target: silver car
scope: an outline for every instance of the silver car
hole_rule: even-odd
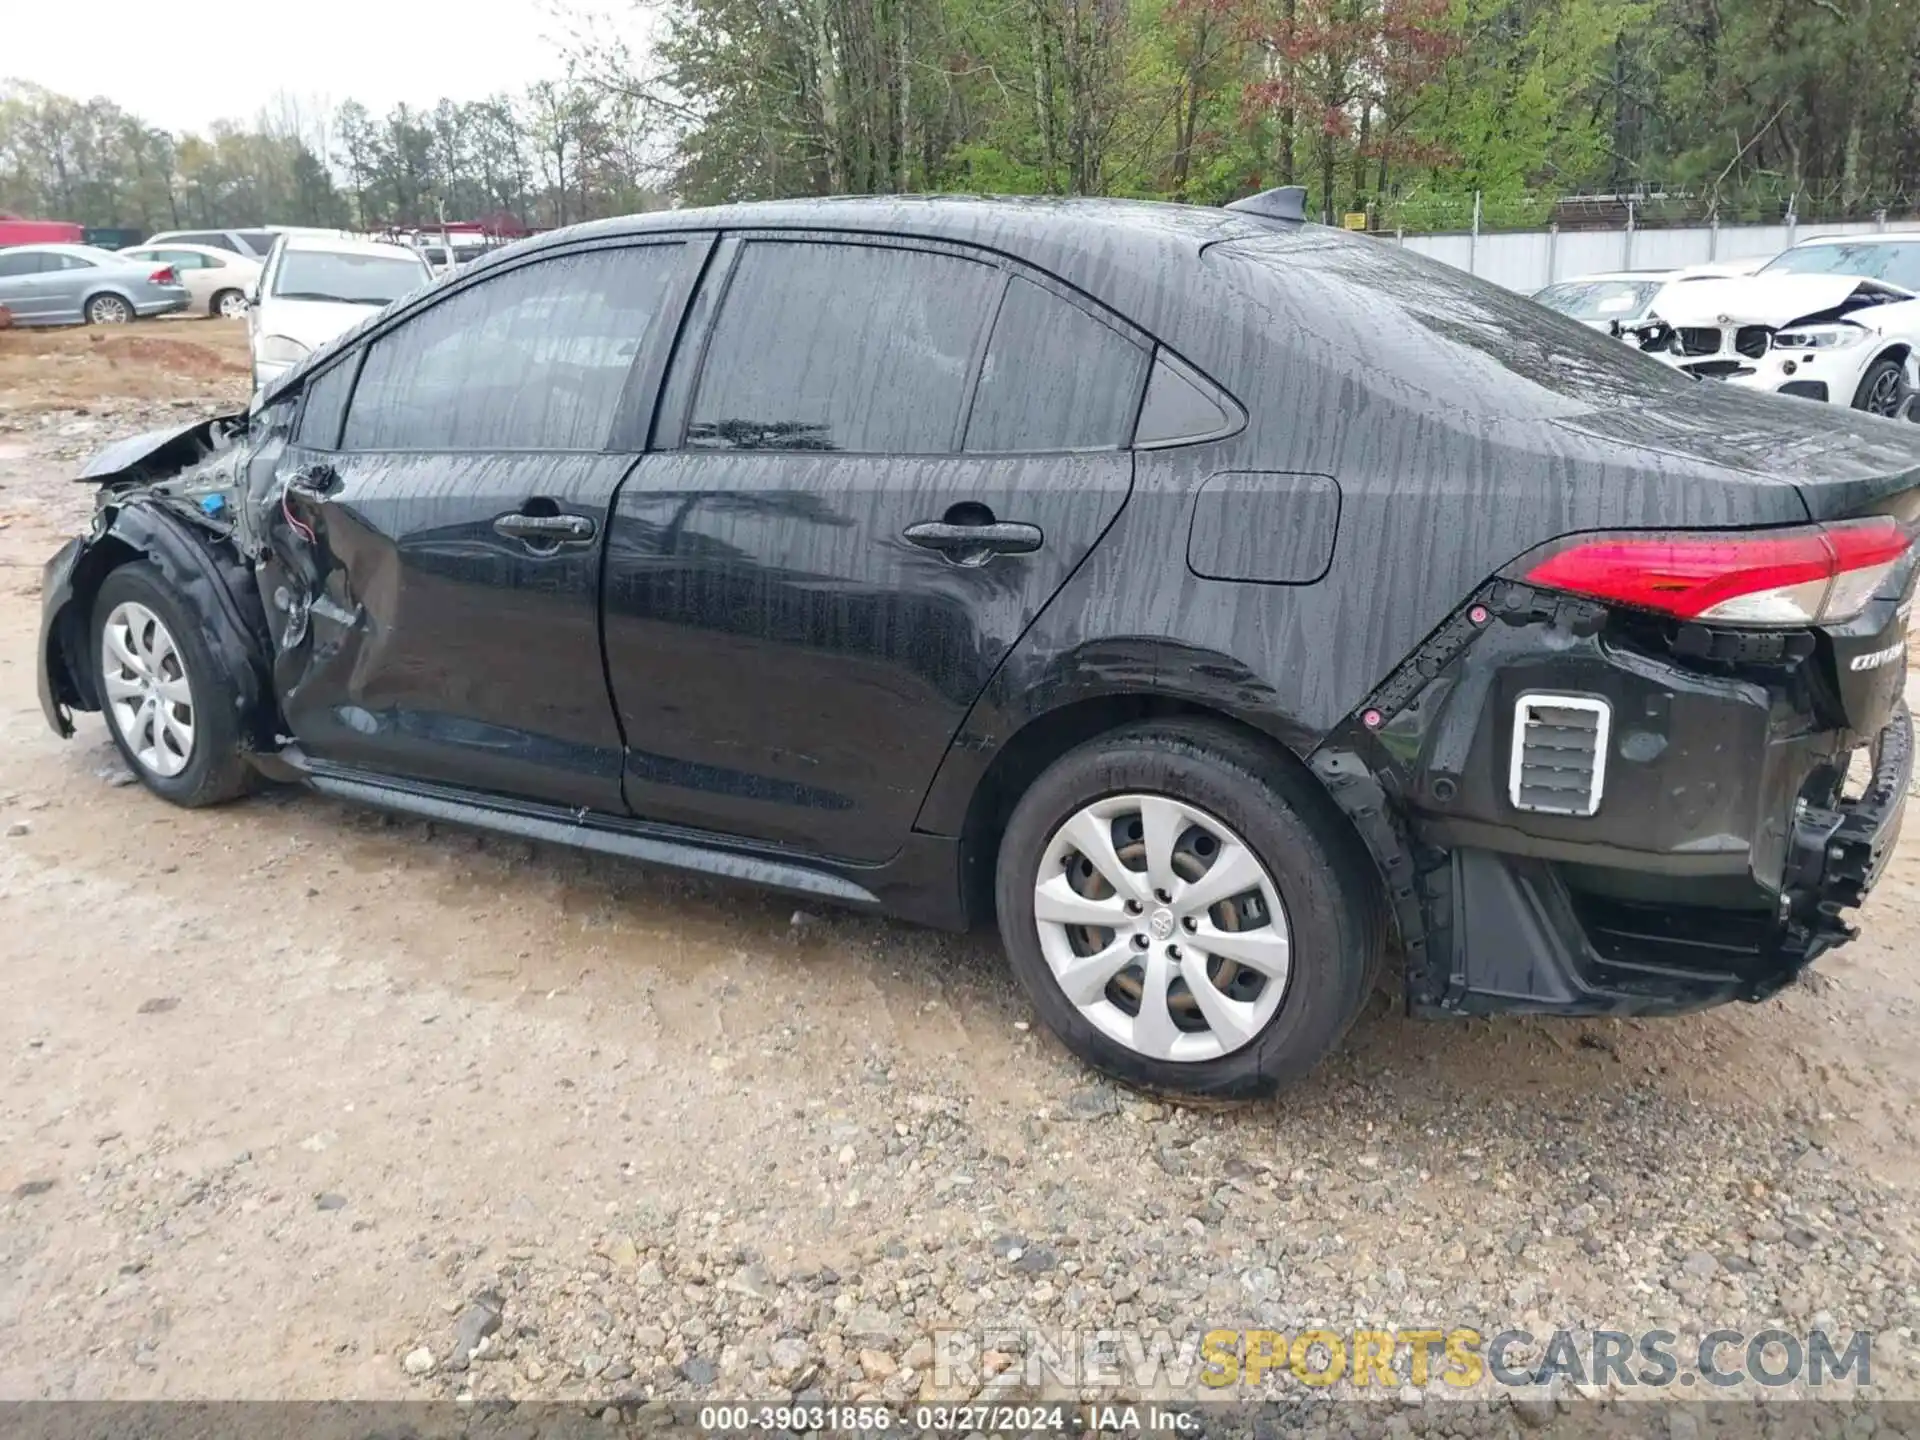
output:
[[[0,248],[0,302],[16,325],[116,324],[178,311],[190,305],[189,293],[173,267],[147,260],[131,260],[106,250],[75,244],[45,244]]]

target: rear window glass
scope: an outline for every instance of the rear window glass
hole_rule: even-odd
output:
[[[1674,399],[1699,383],[1616,338],[1536,304],[1527,297],[1382,240],[1303,231],[1209,246],[1204,261],[1233,283],[1242,301],[1242,318],[1307,358],[1358,376],[1375,376],[1406,399],[1487,419],[1563,416]]]

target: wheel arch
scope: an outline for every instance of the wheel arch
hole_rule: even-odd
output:
[[[118,300],[127,305],[131,319],[138,319],[138,307],[131,295],[117,285],[109,283],[100,283],[88,291],[80,307],[81,318],[85,322],[89,324],[88,313],[95,302],[100,299],[110,297]]]
[[[1910,385],[1914,382],[1916,353],[1913,345],[1909,341],[1901,340],[1884,345],[1868,363],[1867,369],[1884,360],[1891,360],[1900,365],[1904,376]]]
[[[227,670],[243,737],[256,748],[272,749],[279,722],[270,677],[271,644],[257,593],[251,587],[251,572],[236,558],[221,557],[184,522],[165,512],[157,503],[146,500],[109,511],[103,532],[85,546],[66,582],[67,593],[50,625],[45,660],[51,693],[63,706],[96,711],[102,707],[89,658],[92,616],[98,591],[109,575],[133,562],[150,561],[193,617],[210,651]]]
[[[92,668],[87,662],[90,621],[99,587],[113,571],[142,558],[143,552],[121,537],[110,532],[84,548],[67,580],[67,593],[49,626],[45,666],[53,698],[64,708],[99,711],[102,707]]]
[[[1077,697],[1028,717],[992,754],[968,795],[959,828],[962,897],[969,923],[990,922],[994,913],[994,876],[1001,840],[1014,807],[1033,781],[1058,759],[1083,744],[1143,720],[1209,721],[1255,743],[1279,765],[1287,767],[1328,800],[1328,812],[1365,848],[1349,816],[1329,796],[1323,779],[1277,731],[1266,729],[1224,707],[1189,696],[1150,690],[1133,690]]]

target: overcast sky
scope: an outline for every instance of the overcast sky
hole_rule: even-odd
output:
[[[89,0],[82,16],[64,4],[0,0],[7,14],[0,49],[0,77],[22,79],[83,100],[101,94],[152,123],[171,129],[203,130],[215,119],[249,120],[287,94],[309,108],[326,108],[355,97],[379,115],[395,103],[430,104],[441,96],[469,100],[561,73],[562,46],[581,23],[558,17],[545,0],[325,0],[310,4],[262,3],[206,10],[153,4],[153,0]],[[624,26],[629,7],[621,0],[565,0],[565,14],[616,15]]]

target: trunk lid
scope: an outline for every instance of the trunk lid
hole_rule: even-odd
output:
[[[1920,520],[1920,424],[1877,418],[1842,406],[1766,396],[1704,380],[1695,389],[1663,403],[1599,410],[1553,422],[1567,430],[1673,459],[1787,483],[1798,490],[1811,520],[1831,520],[1872,513],[1891,513],[1910,524]]]

